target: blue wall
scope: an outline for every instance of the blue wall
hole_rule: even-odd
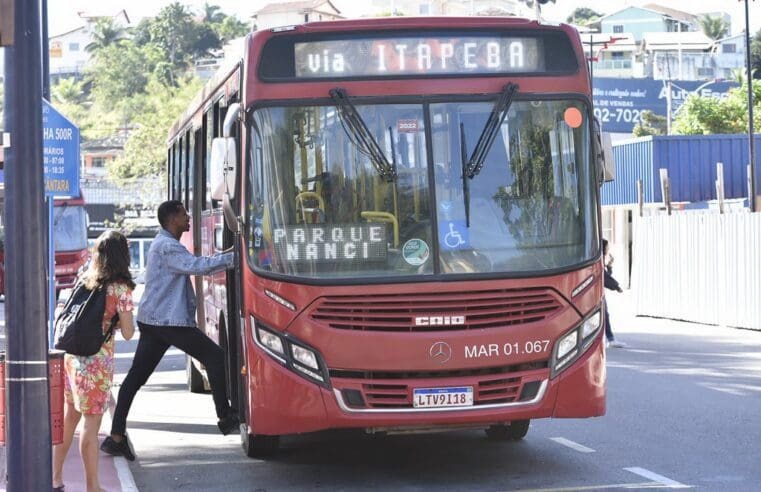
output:
[[[724,177],[725,199],[747,197],[748,136],[740,135],[660,136],[639,138],[617,143],[614,147],[616,177],[615,181],[602,185],[602,204],[607,205],[637,204],[636,183],[638,179],[643,179],[645,203],[662,202],[659,168],[667,168],[671,186],[671,199],[675,202],[700,202],[715,199],[716,162],[724,163]],[[755,134],[755,148],[761,150],[761,134]],[[757,152],[757,170],[759,161]]]
[[[601,22],[601,33],[613,33],[613,25],[623,25],[623,33],[632,33],[636,41],[641,41],[643,33],[648,32],[667,32],[667,27],[663,15],[653,11],[635,7],[630,7],[604,18]]]

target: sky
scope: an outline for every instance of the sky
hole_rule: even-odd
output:
[[[612,13],[627,6],[644,4],[652,2],[694,14],[705,12],[722,11],[729,13],[732,19],[732,33],[739,33],[744,27],[744,4],[742,0],[556,0],[556,4],[548,3],[543,10],[546,19],[564,21],[576,7],[588,7],[602,13]],[[82,12],[88,15],[113,15],[122,9],[126,10],[133,23],[146,16],[154,16],[163,6],[173,3],[169,0],[48,0],[49,30],[51,36],[79,27],[83,24],[76,12]],[[220,6],[223,12],[236,15],[242,20],[247,20],[257,10],[266,4],[278,1],[276,0],[208,0],[210,4]],[[369,9],[370,0],[330,0],[345,15],[349,17],[358,16]],[[749,0],[751,10],[751,34],[761,29],[761,0]],[[190,5],[200,12],[205,0],[178,0],[183,4]],[[393,0],[389,0],[390,6]]]

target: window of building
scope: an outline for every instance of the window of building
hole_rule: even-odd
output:
[[[94,168],[105,168],[106,160],[104,157],[93,157],[91,163],[91,167]]]
[[[736,45],[732,43],[726,43],[722,45],[722,53],[736,53]]]
[[[713,68],[709,67],[702,67],[697,69],[698,76],[701,77],[713,77],[714,73]]]
[[[620,52],[611,52],[611,57],[614,59],[623,59],[624,57],[624,52]]]
[[[613,28],[613,32],[616,33],[623,33],[624,31],[624,26],[622,25],[614,25]]]
[[[304,22],[308,22],[309,20],[309,16],[310,15],[306,14],[304,16]]]
[[[73,52],[78,51],[80,50],[80,46],[79,43],[71,42],[73,43],[69,43],[69,50]]]

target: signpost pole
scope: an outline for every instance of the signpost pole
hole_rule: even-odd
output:
[[[5,167],[6,217],[5,271],[6,279],[6,395],[7,491],[50,491],[52,476],[50,403],[49,394],[48,355],[45,324],[45,263],[42,150],[41,73],[41,49],[39,3],[16,0],[14,12],[14,43],[5,51],[5,109],[6,127],[12,135],[12,145],[8,150]]]
[[[54,240],[53,232],[54,230],[54,200],[52,196],[47,196],[48,210],[48,278],[49,334],[49,348],[52,349],[54,344],[54,321],[56,301],[55,259]]]

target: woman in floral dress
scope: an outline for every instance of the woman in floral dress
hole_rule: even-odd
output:
[[[80,420],[84,415],[84,425],[79,440],[79,447],[84,467],[87,492],[101,492],[98,476],[98,434],[103,414],[107,410],[114,371],[114,336],[112,335],[103,344],[99,351],[91,356],[81,356],[66,354],[64,358],[65,380],[64,436],[62,444],[55,445],[53,455],[53,491],[60,492],[64,490],[62,476],[63,464],[72,442],[74,433]],[[118,321],[113,328],[121,330],[122,338],[129,340],[134,335],[132,290],[135,286],[129,269],[130,259],[128,244],[125,236],[116,231],[106,231],[98,238],[90,265],[80,280],[90,290],[105,286],[107,294],[105,310],[102,325],[104,332],[109,328],[112,318],[118,314]]]

